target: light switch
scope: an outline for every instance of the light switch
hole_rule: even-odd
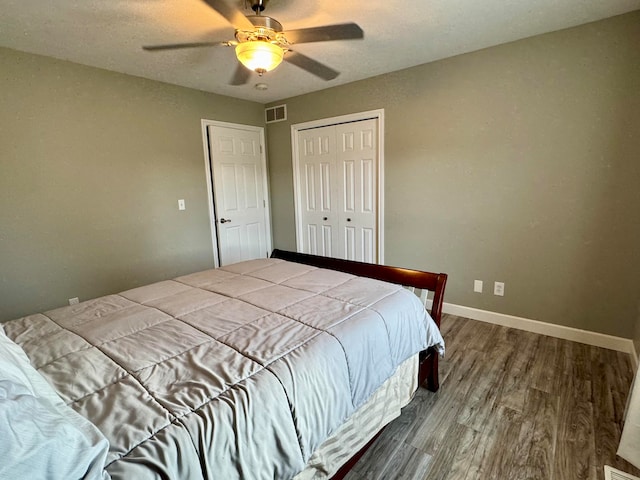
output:
[[[183,199],[179,199],[178,202],[178,206],[179,210],[184,210],[186,209],[185,200]]]

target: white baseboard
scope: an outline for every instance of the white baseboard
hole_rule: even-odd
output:
[[[635,348],[635,343],[632,342],[631,349],[631,363],[633,368],[634,374],[637,373],[638,368],[640,359],[638,353]]]
[[[554,337],[631,354],[631,362],[635,372],[638,366],[638,359],[633,341],[630,339],[608,335],[550,323],[469,307],[452,304],[444,302],[443,307],[443,313],[455,315],[476,320]]]

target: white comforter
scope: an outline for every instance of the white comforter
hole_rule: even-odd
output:
[[[67,404],[96,425],[111,444],[105,466],[113,478],[256,479],[291,478],[304,467],[312,452],[410,356],[434,344],[443,349],[443,339],[416,296],[399,286],[275,259],[262,259],[197,273],[5,323],[6,334],[24,348],[34,366],[54,387]]]

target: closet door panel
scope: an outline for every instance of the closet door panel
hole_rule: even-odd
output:
[[[298,132],[298,153],[300,177],[299,182],[302,204],[300,209],[302,225],[302,252],[326,256],[337,256],[336,250],[338,234],[337,182],[336,159],[335,126],[331,126]]]
[[[339,207],[338,221],[342,243],[345,247],[344,258],[371,263],[377,261],[377,247],[375,234],[377,227],[377,186],[378,182],[377,173],[378,158],[377,145],[377,119],[362,121],[336,125],[337,143],[338,147],[337,154],[338,171],[341,172],[341,201]]]

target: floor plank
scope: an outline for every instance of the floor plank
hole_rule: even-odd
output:
[[[556,395],[532,388],[528,392],[525,408],[526,415],[534,420],[533,427],[529,434],[531,440],[528,453],[525,453],[523,460],[519,465],[518,471],[524,473],[516,475],[516,478],[537,479],[553,479],[553,465],[557,435],[559,400]]]
[[[615,455],[622,427],[623,414],[633,375],[628,355],[622,353],[444,314],[441,329],[447,345],[447,355],[440,363],[441,389],[435,394],[421,389],[399,418],[390,425],[358,463],[347,480],[401,479],[450,480],[518,479],[535,480],[603,480],[603,464],[608,464],[638,476],[640,471]]]

